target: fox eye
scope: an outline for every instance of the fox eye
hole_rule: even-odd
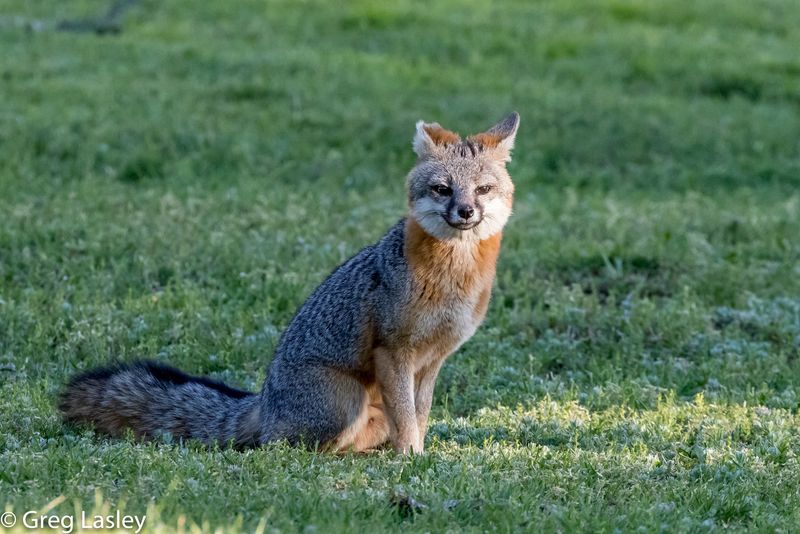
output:
[[[438,184],[431,187],[432,190],[439,195],[444,196],[452,196],[452,190],[448,185]]]
[[[490,192],[493,186],[489,185],[483,185],[478,187],[477,187],[475,191],[477,195],[484,195]]]

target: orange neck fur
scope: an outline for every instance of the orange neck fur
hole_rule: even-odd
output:
[[[464,242],[439,240],[427,233],[414,218],[410,217],[406,220],[405,237],[405,253],[412,272],[424,296],[431,300],[441,300],[453,292],[462,298],[476,289],[481,290],[492,284],[502,236],[500,232],[484,240],[476,242]]]

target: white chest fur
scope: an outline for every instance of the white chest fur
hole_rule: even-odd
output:
[[[421,306],[408,325],[410,342],[418,356],[415,367],[422,368],[434,360],[446,357],[454,352],[474,334],[483,319],[483,314],[476,311],[478,307],[481,296],[477,290],[467,295],[446,298],[432,306]]]

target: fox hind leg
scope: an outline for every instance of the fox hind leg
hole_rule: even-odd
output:
[[[362,452],[377,448],[388,441],[390,432],[389,425],[386,415],[382,407],[369,406],[367,422],[356,436],[353,445],[355,451]]]
[[[319,447],[324,450],[339,450],[339,443],[353,443],[357,431],[370,420],[366,410],[369,400],[365,386],[357,379],[342,371],[320,365],[307,365],[302,367],[285,367],[271,374],[265,390],[262,394],[262,402],[266,412],[264,430],[261,436],[261,442],[286,440],[293,445],[304,444],[309,447]]]
[[[366,391],[367,395],[363,409],[357,420],[337,438],[335,445],[337,451],[351,450],[355,452],[364,452],[378,447],[388,441],[390,432],[389,423],[384,408],[380,392],[376,384],[368,387]]]

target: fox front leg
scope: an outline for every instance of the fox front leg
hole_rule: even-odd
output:
[[[391,430],[391,440],[396,451],[406,454],[412,451],[421,453],[419,434],[415,410],[414,389],[414,375],[411,365],[412,358],[408,355],[400,353],[393,353],[384,349],[376,349],[375,354],[375,368]]]
[[[415,409],[418,431],[418,445],[414,450],[421,452],[424,450],[424,444],[435,385],[436,380],[444,358],[437,360],[422,368],[416,375],[415,404]]]

